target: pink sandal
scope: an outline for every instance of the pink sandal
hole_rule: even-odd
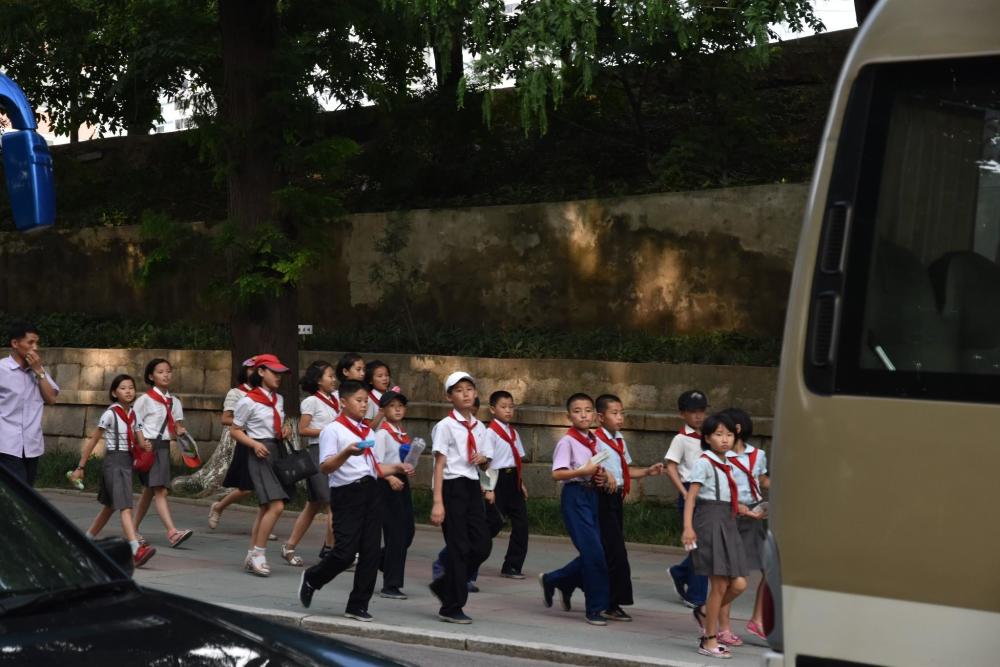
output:
[[[193,532],[192,530],[175,530],[172,534],[168,534],[167,538],[170,544],[170,547],[175,548],[192,536]]]
[[[728,659],[732,657],[732,655],[724,645],[720,644],[713,648],[706,648],[704,645],[705,641],[709,639],[717,639],[716,635],[701,636],[699,643],[698,654],[721,659]]]
[[[767,640],[766,634],[761,626],[756,623],[751,619],[746,625],[746,630],[751,634],[765,641]]]
[[[742,646],[744,643],[742,639],[730,631],[722,631],[717,634],[717,641],[721,644],[734,647]]]

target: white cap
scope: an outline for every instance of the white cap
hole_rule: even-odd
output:
[[[462,380],[468,380],[474,384],[475,384],[474,378],[468,373],[464,371],[457,371],[450,374],[446,379],[444,384],[446,393]]]

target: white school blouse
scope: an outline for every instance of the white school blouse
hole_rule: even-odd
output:
[[[486,431],[486,440],[493,453],[489,468],[494,469],[516,468],[516,462],[509,443],[488,427]],[[515,445],[521,458],[525,458],[525,451],[519,433],[509,425],[495,418],[493,421],[509,435],[513,430],[515,434]]]
[[[106,451],[128,451],[128,426],[112,408],[114,405],[107,408],[98,420],[98,427],[102,428]],[[142,425],[138,420],[132,425],[133,432],[138,433],[142,431]],[[127,414],[128,409],[124,409]]]
[[[361,441],[359,437],[338,421],[333,421],[322,429],[319,439],[319,459],[321,463],[330,458],[335,456],[348,447]],[[329,486],[334,487],[341,487],[357,481],[366,476],[370,476],[377,479],[378,475],[371,457],[363,453],[355,456],[349,456],[338,469],[328,474]],[[364,431],[367,427],[360,423],[351,421],[359,431]],[[375,440],[375,433],[369,429],[367,439]],[[378,452],[371,448],[376,462],[381,463],[378,457]]]
[[[621,458],[616,450],[597,437],[597,441],[598,447],[608,451],[610,455],[601,465],[605,470],[613,476],[619,489],[623,488],[624,482],[624,472],[621,463]],[[607,438],[614,440],[621,439],[625,461],[627,465],[631,465],[632,461],[627,444],[619,431],[613,435],[606,429],[600,426],[600,429]]]
[[[234,410],[233,426],[244,430],[249,437],[256,440],[267,439],[282,439],[282,433],[274,433],[273,411],[271,406],[262,404],[255,401],[247,395],[240,399]],[[283,397],[278,393],[276,406],[283,426],[285,419],[283,408]],[[265,389],[260,389],[270,399],[272,395]]]
[[[374,388],[368,389],[368,401],[365,416],[364,418],[370,422],[377,414],[380,409],[379,401],[384,393]]]
[[[170,439],[169,426],[164,425],[167,415],[167,406],[159,403],[144,393],[136,399],[133,407],[137,417],[137,422],[143,425],[142,430],[144,437],[150,440],[154,439],[162,432],[161,439]],[[165,398],[173,400],[172,407],[172,413],[175,423],[184,420],[182,404],[178,397],[154,387],[153,390]]]
[[[677,435],[673,438],[664,458],[668,462],[675,462],[678,466],[678,474],[683,482],[692,482],[691,475],[692,468],[703,452],[701,448],[701,435],[696,431],[685,424]]]
[[[311,415],[309,427],[321,430],[336,419],[339,413],[336,410],[314,395],[310,395],[300,403],[300,413],[303,415]],[[308,445],[318,444],[320,438],[318,437],[310,437],[306,439]]]
[[[719,500],[723,502],[730,502],[731,498],[730,488],[724,472],[715,468],[710,461],[705,458],[699,458],[694,464],[690,473],[690,483],[702,484],[697,496],[699,500]],[[721,459],[714,453],[710,451],[703,451],[705,455],[729,468],[731,474],[734,472],[728,462]],[[716,479],[718,479],[718,498],[716,494]]]
[[[750,469],[750,454],[756,450],[757,456],[751,471],[754,480],[758,480],[758,487],[759,491],[759,476],[767,474],[767,465],[766,452],[762,449],[756,448],[748,443],[743,454],[738,454],[733,451],[727,452],[727,459],[737,459],[745,468]],[[750,481],[745,472],[732,464],[732,473],[738,489],[738,501],[745,505],[749,505],[758,502],[763,498],[754,498],[751,489]]]
[[[402,464],[399,454],[401,444],[395,440],[388,430],[380,428],[375,434],[376,446],[376,453],[380,463],[395,464]],[[398,430],[397,434],[402,437],[407,435],[405,431]]]
[[[478,481],[479,477],[478,467],[468,461],[466,420],[453,409],[447,417],[438,422],[431,431],[432,453],[446,456],[443,479],[454,479],[462,477]],[[472,431],[478,452],[491,460],[494,454],[487,438],[487,430],[484,424],[473,416]]]
[[[244,397],[248,394],[240,387],[234,387],[229,390],[224,398],[223,407],[223,412],[234,412],[236,404]]]

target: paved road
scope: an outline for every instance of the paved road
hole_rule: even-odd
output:
[[[572,663],[542,661],[480,653],[462,650],[446,649],[382,640],[339,636],[339,640],[362,649],[379,653],[401,663],[417,666],[432,665],[436,667],[474,667],[488,664],[492,667],[548,667],[559,664],[569,667],[574,667]]]
[[[678,552],[633,548],[630,553],[636,604],[629,609],[635,622],[596,627],[584,624],[581,593],[576,593],[573,612],[543,608],[536,574],[562,565],[576,555],[571,543],[557,538],[533,538],[524,570],[530,577],[522,582],[500,578],[497,573],[506,547],[501,534],[480,577],[481,593],[471,595],[465,611],[477,621],[468,627],[442,623],[436,618],[437,603],[428,590],[431,561],[443,544],[439,529],[419,527],[409,554],[406,591],[411,599],[402,602],[374,597],[370,609],[377,623],[368,626],[341,618],[352,579],[347,572],[316,594],[311,610],[304,610],[295,597],[301,570],[283,564],[278,544],[272,542],[268,554],[273,576],[264,579],[245,574],[242,569],[253,514],[242,507],[228,511],[216,532],[206,528],[207,507],[188,501],[171,501],[172,514],[178,527],[195,529],[195,535],[178,549],[169,549],[158,517],[151,515],[141,530],[159,552],[135,577],[139,584],[221,604],[262,609],[307,628],[354,635],[375,627],[434,638],[435,644],[456,647],[446,639],[469,637],[469,644],[457,647],[475,650],[476,637],[513,646],[536,643],[565,647],[565,652],[604,652],[690,664],[707,664],[695,651],[698,630],[688,609],[680,604],[664,568],[682,558]],[[43,494],[79,526],[85,529],[99,508],[94,495],[62,491]],[[734,658],[724,663],[746,667],[759,664],[764,649],[760,643],[734,649]],[[317,522],[298,549],[309,565],[315,560],[324,532]],[[754,600],[746,595],[736,602],[734,628],[748,641],[742,629]],[[280,536],[288,536],[295,516],[282,517],[275,532]],[[102,536],[115,535],[116,522],[114,518]],[[561,661],[595,663],[570,656]]]

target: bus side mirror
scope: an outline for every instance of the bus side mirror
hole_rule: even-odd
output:
[[[0,101],[6,110],[13,129],[3,134],[0,142],[8,194],[16,227],[20,232],[41,229],[53,225],[55,220],[55,201],[52,160],[47,144],[41,136],[37,134],[33,111],[22,90],[9,78],[0,73]]]

